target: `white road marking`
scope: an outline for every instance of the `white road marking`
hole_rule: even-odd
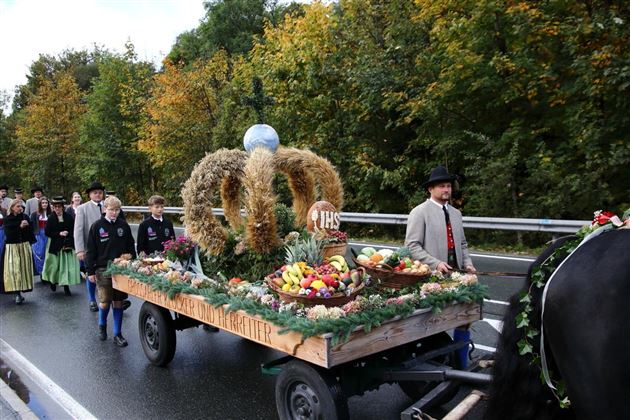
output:
[[[531,262],[535,261],[535,258],[518,257],[504,256],[495,255],[487,254],[483,254],[471,253],[470,255],[475,257],[482,258],[486,258],[497,259],[515,261]]]
[[[494,347],[487,346],[479,344],[475,344],[475,349],[477,349],[493,353],[495,353],[497,349]]]
[[[494,328],[498,333],[501,333],[503,325],[503,321],[499,320],[491,319],[487,318],[483,318],[483,322],[484,321]]]
[[[87,420],[97,419],[93,415],[47,376],[16,350],[0,338],[0,352],[3,358],[19,368],[22,371],[34,382],[39,386],[55,401],[74,419]]]
[[[509,306],[509,302],[505,301],[496,300],[488,299],[484,299],[484,302],[487,303],[502,305]]]

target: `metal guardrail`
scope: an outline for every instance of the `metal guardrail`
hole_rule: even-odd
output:
[[[463,222],[464,228],[473,229],[499,230],[556,233],[574,233],[583,226],[590,223],[590,221],[549,219],[505,218],[463,216]],[[340,220],[347,223],[401,225],[407,225],[408,214],[384,214],[340,212]],[[124,211],[130,213],[148,213],[148,206],[123,206]],[[165,213],[170,214],[183,214],[183,207],[165,207]],[[213,214],[217,216],[224,216],[224,212],[222,208],[212,208]],[[244,210],[241,214],[245,215]]]

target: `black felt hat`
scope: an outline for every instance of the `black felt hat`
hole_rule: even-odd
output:
[[[31,194],[32,194],[38,191],[43,193],[43,188],[39,186],[33,186],[35,187],[31,188]]]
[[[18,194],[22,194],[23,193],[23,189],[21,188],[15,188],[14,191],[14,193]]]
[[[432,170],[429,179],[422,185],[426,189],[437,183],[444,182],[453,182],[455,178],[453,175],[449,174],[445,167],[439,165]]]
[[[89,188],[86,189],[86,193],[89,194],[91,191],[96,190],[100,190],[105,191],[105,189],[103,185],[100,182],[96,181],[92,183]]]
[[[66,202],[65,198],[62,196],[54,196],[50,201],[50,202],[52,205],[57,204],[65,204]]]
[[[9,188],[6,184],[2,184],[1,186],[0,184],[0,190],[8,190]]]

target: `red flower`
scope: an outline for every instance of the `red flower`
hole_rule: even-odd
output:
[[[603,225],[609,222],[611,218],[615,216],[615,214],[611,212],[607,211],[600,211],[595,213],[595,216],[592,224],[596,224]]]

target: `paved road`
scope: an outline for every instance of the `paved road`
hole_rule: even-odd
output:
[[[9,295],[0,295],[0,338],[24,357],[61,389],[61,394],[40,389],[28,373],[16,366],[9,367],[23,379],[30,394],[32,409],[43,418],[67,418],[63,410],[52,401],[64,397],[64,392],[95,417],[105,419],[142,419],[154,417],[173,419],[259,419],[277,418],[274,400],[274,378],[260,374],[260,365],[282,354],[225,332],[209,333],[197,327],[177,333],[177,351],[173,362],[166,368],[158,368],[149,364],[142,351],[137,334],[137,318],[141,302],[132,298],[133,305],[124,315],[123,333],[129,341],[129,348],[116,348],[111,339],[101,343],[96,337],[97,314],[88,311],[84,286],[74,286],[72,297],[65,297],[62,291],[52,294],[48,288],[38,282],[33,292],[26,294],[26,302],[21,306],[14,305]],[[378,390],[350,398],[349,403],[351,419],[399,419],[399,413],[412,403],[397,385],[383,385]],[[478,322],[473,327],[473,338],[483,349],[490,350],[495,346],[501,311],[504,306],[500,303],[488,303],[484,309],[487,322]],[[523,260],[498,259],[479,254],[474,256],[476,266],[483,271],[525,271],[530,262]],[[491,301],[502,301],[521,286],[522,280],[485,278],[481,280],[491,287]],[[436,410],[432,415],[441,416],[444,410]]]

